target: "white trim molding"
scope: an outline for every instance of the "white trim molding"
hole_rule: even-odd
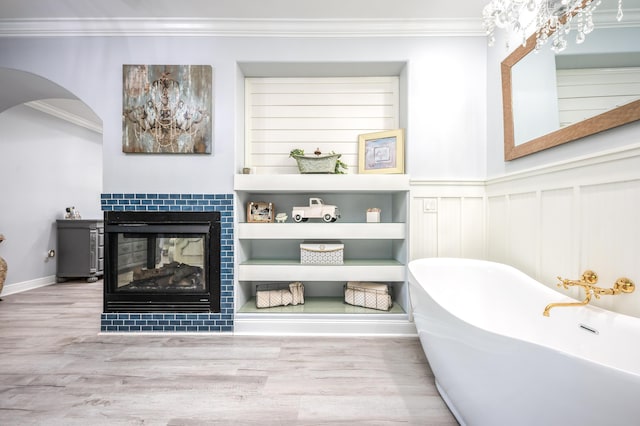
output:
[[[26,281],[10,284],[5,285],[2,290],[0,296],[4,297],[13,294],[19,293],[30,290],[55,284],[56,282],[56,277],[57,276],[53,275]]]
[[[50,115],[73,124],[93,131],[99,134],[104,133],[101,125],[60,108],[58,108],[44,101],[32,101],[23,104],[31,108]]]
[[[395,37],[448,36],[486,36],[479,19],[221,19],[199,18],[84,18],[14,19],[0,19],[0,37],[43,37],[88,36],[209,36],[266,37],[373,37],[378,36]]]
[[[584,156],[556,163],[507,174],[500,177],[487,179],[487,192],[489,196],[496,193],[508,192],[516,188],[521,192],[558,187],[558,176],[562,173],[563,182],[568,185],[577,184],[598,184],[636,179],[640,177],[640,170],[635,165],[631,167],[624,167],[622,162],[637,162],[640,155],[640,144],[634,144],[623,147]],[[587,173],[582,172],[587,168],[601,166],[614,162],[620,166],[610,168],[605,174],[591,172]],[[572,179],[571,183],[567,179]]]

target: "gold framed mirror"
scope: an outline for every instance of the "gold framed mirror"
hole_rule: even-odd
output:
[[[514,67],[526,58],[528,54],[535,55],[534,49],[536,42],[534,33],[527,41],[525,46],[520,46],[511,53],[501,64],[504,131],[504,158],[506,162],[588,136],[626,124],[640,119],[640,98],[586,119],[559,128],[542,135],[523,141],[516,141],[516,128],[514,113],[514,96],[513,75]],[[535,113],[530,116],[535,117]]]

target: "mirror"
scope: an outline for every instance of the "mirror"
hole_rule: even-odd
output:
[[[529,38],[525,46],[519,46],[501,64],[504,128],[504,159],[508,161],[638,120],[640,116],[640,54],[637,42],[640,38],[640,28],[619,27],[615,28],[596,28],[582,45],[571,45],[563,52],[556,54],[546,45],[537,52],[533,52],[535,45],[535,34]],[[596,85],[596,80],[613,76],[615,81]],[[615,92],[605,94],[598,91],[604,86],[611,86]],[[567,87],[566,80],[572,85],[579,81],[582,86]]]

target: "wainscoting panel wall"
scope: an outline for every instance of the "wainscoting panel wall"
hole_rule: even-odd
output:
[[[600,286],[611,287],[618,277],[628,276],[640,287],[640,250],[637,245],[640,240],[640,222],[639,218],[640,200],[640,179],[627,181],[587,186],[581,189],[580,200],[581,233],[583,250],[580,254],[581,264],[594,270],[600,274]],[[640,311],[640,294],[633,294],[602,298],[600,305],[609,309],[615,308],[623,312]]]
[[[519,256],[513,259],[510,264],[521,270],[533,270],[537,269],[540,239],[539,213],[540,207],[539,194],[532,192],[526,192],[508,195],[508,208],[507,221],[502,225],[507,227],[507,235],[508,241],[506,249],[507,254],[515,252],[519,253]],[[513,218],[517,218],[517,220],[509,220]]]
[[[411,259],[427,257],[454,257],[485,258],[485,219],[484,182],[451,182],[411,181],[410,245]]]
[[[462,257],[486,259],[512,265],[558,292],[559,301],[566,295],[582,300],[585,296],[582,289],[565,290],[557,287],[557,276],[578,279],[586,269],[593,269],[599,276],[598,286],[611,288],[618,278],[625,276],[640,285],[640,145],[630,147],[480,182],[439,182],[415,180],[411,182],[410,258],[433,257]],[[611,310],[640,317],[640,289],[633,293],[602,297],[591,303]]]
[[[565,290],[557,288],[558,276],[578,279],[585,269],[593,269],[599,276],[598,286],[610,288],[618,277],[626,276],[640,285],[640,221],[637,216],[640,209],[640,147],[636,146],[516,174],[488,181],[486,186],[487,206],[487,259],[512,265],[563,294],[581,299],[585,296],[580,289]],[[640,290],[630,294],[603,297],[591,303],[619,312],[640,316]]]
[[[538,277],[546,277],[552,285],[556,285],[555,276],[562,274],[573,273],[573,270],[568,270],[567,265],[579,265],[580,242],[579,216],[576,215],[574,203],[578,195],[572,187],[540,191],[540,227],[539,246],[538,261],[535,269],[538,273]],[[577,290],[569,294],[578,296]]]

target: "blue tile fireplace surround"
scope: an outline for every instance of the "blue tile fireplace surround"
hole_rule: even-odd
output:
[[[234,277],[233,210],[234,206],[233,194],[172,194],[150,193],[106,193],[101,195],[101,207],[103,211],[191,212],[195,211],[208,212],[216,211],[221,213],[220,276],[220,313],[194,313],[178,312],[140,313],[106,312],[101,314],[101,332],[232,332],[234,323],[234,292],[233,285]]]

